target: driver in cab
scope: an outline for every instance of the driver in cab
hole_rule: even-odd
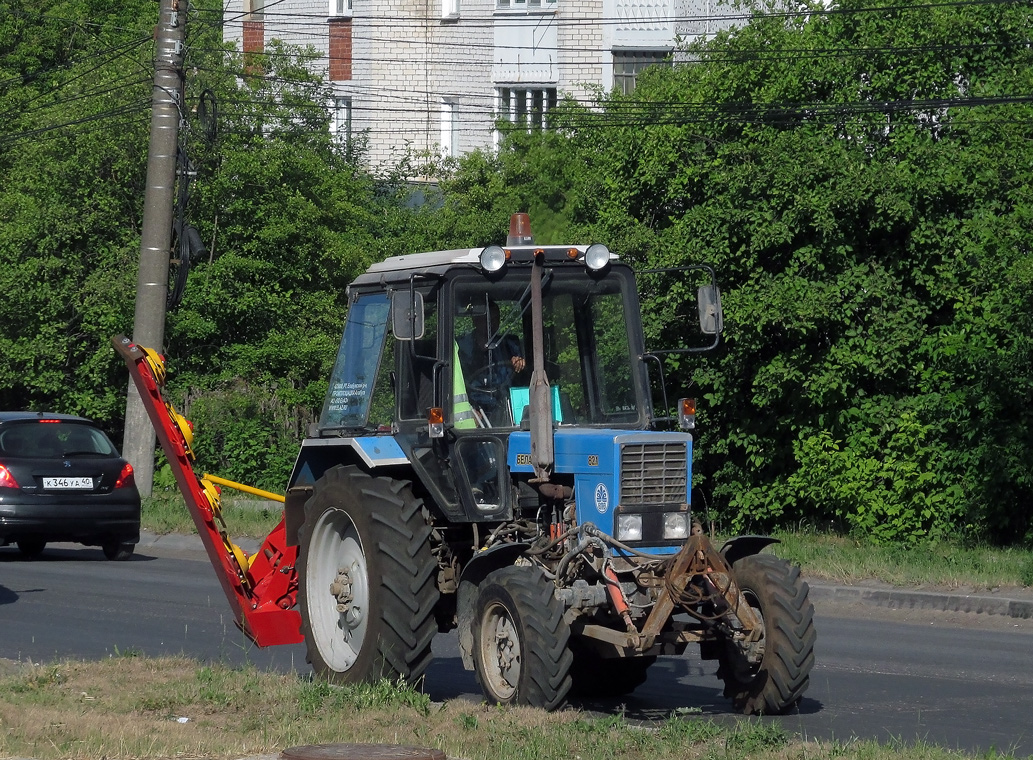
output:
[[[508,392],[516,376],[527,368],[519,339],[511,333],[504,333],[501,328],[499,304],[485,295],[482,299],[477,299],[461,311],[456,320],[456,350],[467,397],[477,426],[482,427],[513,424],[509,413]],[[456,388],[456,395],[460,397],[462,389]]]

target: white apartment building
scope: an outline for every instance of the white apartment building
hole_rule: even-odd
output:
[[[601,92],[616,87],[630,93],[638,72],[645,66],[669,60],[679,41],[710,35],[736,21],[736,12],[717,0],[227,0],[224,11],[224,37],[245,51],[262,51],[272,39],[317,49],[335,92],[333,126],[342,141],[364,134],[370,165],[390,164],[408,149],[456,155],[497,143],[496,120],[500,117],[537,127],[547,122],[548,111],[565,95],[590,103]]]

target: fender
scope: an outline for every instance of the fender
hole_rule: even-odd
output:
[[[757,554],[769,545],[780,543],[779,539],[767,536],[747,535],[733,538],[729,540],[721,547],[720,552],[730,566],[743,557]]]
[[[473,619],[477,588],[487,575],[495,570],[512,565],[531,545],[525,543],[499,544],[478,553],[467,564],[461,573],[457,596],[457,623],[459,634],[459,646],[464,669],[474,670],[473,649]]]
[[[303,442],[289,480],[284,509],[286,521],[286,538],[289,545],[296,546],[298,542],[297,533],[304,520],[304,505],[312,494],[314,485],[329,468],[343,464],[359,464],[370,472],[382,467],[412,466],[409,459],[392,435],[321,438],[307,438]]]

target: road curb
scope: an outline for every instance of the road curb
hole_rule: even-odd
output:
[[[810,583],[810,596],[813,603],[827,602],[857,604],[897,609],[927,610],[945,612],[960,612],[1003,616],[1022,619],[1033,619],[1033,600],[986,594],[974,594],[874,588],[859,586],[847,586]]]

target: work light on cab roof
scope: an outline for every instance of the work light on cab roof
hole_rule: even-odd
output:
[[[510,262],[515,261],[527,263],[532,259],[539,256],[555,259],[583,262],[590,271],[599,272],[608,266],[612,256],[607,246],[598,243],[587,246],[553,246],[535,247],[535,242],[531,230],[529,215],[525,213],[516,213],[511,216],[510,227],[505,246],[493,245],[483,248],[478,257],[481,268],[487,272],[498,272]]]

